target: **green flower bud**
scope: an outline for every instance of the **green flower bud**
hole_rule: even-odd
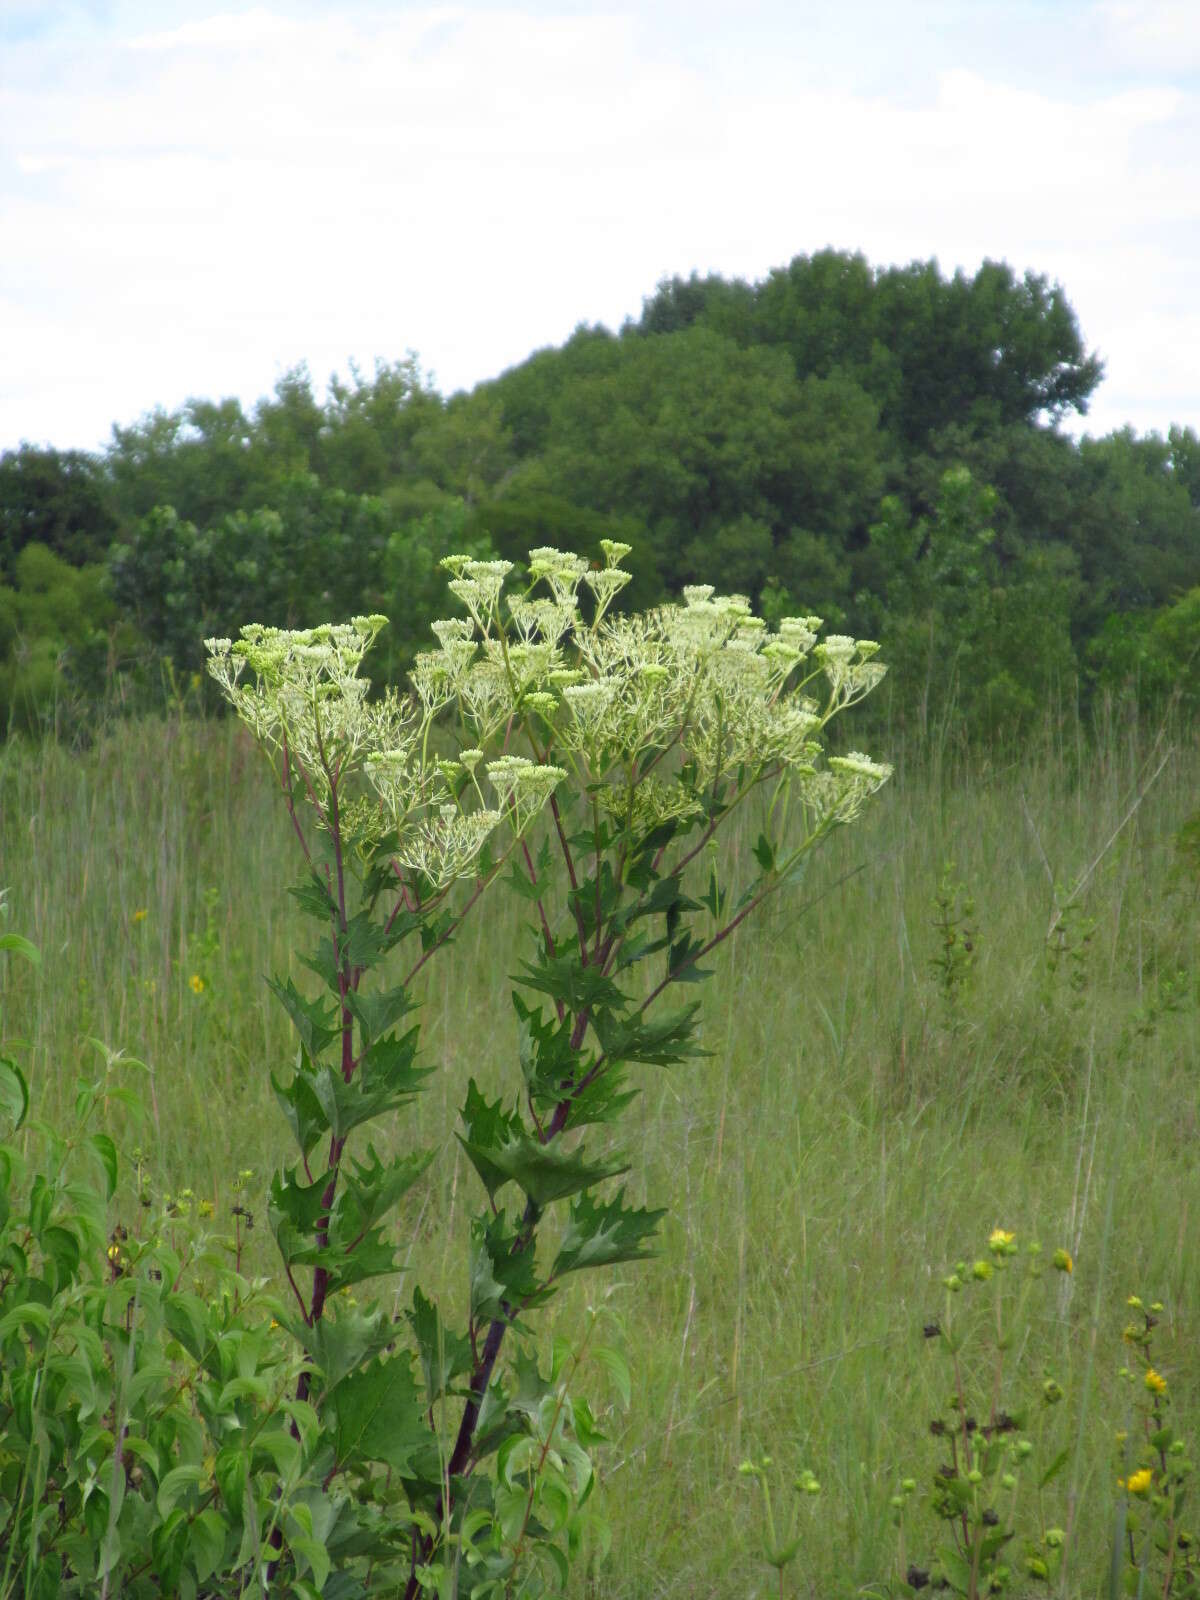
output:
[[[1015,1475],[1010,1472],[1006,1472],[1001,1476],[1000,1481],[1001,1488],[1007,1491],[1013,1491],[1017,1486],[1017,1479]]]
[[[967,1482],[973,1485],[980,1485],[983,1481],[983,1472],[976,1468],[970,1470],[966,1475]]]
[[[1065,1538],[1064,1530],[1058,1527],[1052,1527],[1046,1530],[1045,1539],[1046,1545],[1050,1548],[1058,1548],[1063,1545]]]
[[[974,1262],[971,1269],[971,1276],[978,1281],[988,1281],[993,1275],[993,1264],[985,1259],[979,1259]]]

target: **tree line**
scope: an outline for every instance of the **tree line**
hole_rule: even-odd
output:
[[[826,251],[796,258],[757,283],[698,276],[665,280],[619,332],[590,326],[469,392],[441,396],[411,357],[332,381],[320,399],[305,368],[290,371],[257,406],[199,399],[115,429],[102,455],[24,445],[0,458],[0,715],[6,728],[43,726],[65,705],[86,711],[101,690],[141,704],[167,680],[177,693],[200,668],[203,636],[230,633],[249,618],[288,626],[379,610],[393,619],[379,671],[398,676],[444,607],[438,557],[459,549],[522,560],[531,546],[554,543],[594,557],[604,536],[633,546],[628,604],[644,607],[700,580],[747,593],[770,615],[817,612],[834,628],[880,639],[893,668],[888,714],[923,733],[971,728],[989,737],[1021,733],[1051,705],[1111,691],[1153,702],[1191,696],[1200,637],[1200,439],[1190,428],[1074,441],[1058,424],[1086,407],[1103,373],[1060,286],[997,262],[946,278],[934,262],[875,269],[859,254]]]

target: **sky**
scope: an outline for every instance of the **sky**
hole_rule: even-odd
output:
[[[663,277],[695,271],[758,279],[795,256],[828,247],[860,251],[877,266],[935,257],[946,274],[998,258],[1061,283],[1107,373],[1077,431],[1200,429],[1200,0],[660,0],[608,5],[559,0],[451,5],[215,0],[0,0],[0,451],[25,441],[92,450],[151,409],[236,394],[249,406],[301,362],[317,381],[413,353],[444,394],[473,386],[587,323],[619,327]]]

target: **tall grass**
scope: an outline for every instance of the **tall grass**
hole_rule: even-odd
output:
[[[1134,1289],[1166,1303],[1155,1358],[1170,1374],[1179,1415],[1200,1425],[1200,1274],[1194,1240],[1200,1209],[1196,882],[1179,869],[1172,838],[1197,805],[1200,758],[1187,740],[1148,751],[1135,734],[1112,726],[1093,739],[1046,740],[1010,764],[948,758],[940,771],[908,762],[863,822],[835,837],[800,888],[737,938],[704,995],[706,1060],[644,1080],[632,1181],[649,1202],[670,1206],[657,1262],[625,1273],[609,1300],[621,1319],[636,1386],[629,1414],[610,1416],[603,1492],[617,1537],[591,1592],[600,1597],[719,1596],[757,1592],[753,1515],[737,1462],[752,1449],[816,1470],[825,1490],[800,1567],[800,1588],[822,1596],[884,1585],[894,1550],[887,1505],[898,1479],[933,1465],[927,1423],[941,1388],[919,1328],[939,1306],[941,1273],[999,1224],[1073,1251],[1077,1272],[1047,1292],[1030,1361],[1047,1361],[1074,1400],[1089,1383],[1082,1444],[1061,1489],[1073,1502],[1080,1538],[1067,1593],[1106,1593],[1122,1300]],[[253,1167],[261,1183],[288,1148],[267,1077],[292,1047],[261,977],[288,969],[300,928],[284,890],[298,866],[264,768],[234,723],[146,722],[117,728],[81,755],[11,743],[0,750],[0,883],[9,886],[10,924],[43,948],[41,971],[7,971],[6,1034],[23,1038],[38,1116],[63,1117],[88,1035],[139,1056],[148,1119],[140,1134],[114,1119],[127,1147],[139,1142],[156,1183],[227,1201],[234,1173]],[[511,1086],[515,1032],[504,997],[519,941],[516,909],[497,891],[425,994],[424,1048],[443,1069],[403,1136],[438,1142],[448,1154],[405,1220],[424,1277],[459,1295],[466,1221],[477,1200],[449,1133],[465,1075]],[[973,974],[957,998],[942,996],[932,973],[934,894],[948,860],[975,900]],[[570,1337],[594,1281],[556,1303],[554,1327]],[[1047,970],[1047,929],[1081,878],[1064,922],[1058,971]],[[753,839],[751,820],[727,842],[721,870],[732,874]],[[260,1226],[261,1266],[272,1258]]]

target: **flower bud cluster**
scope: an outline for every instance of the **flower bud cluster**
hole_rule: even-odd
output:
[[[501,592],[508,566],[447,557],[453,589],[471,619],[434,626],[441,648],[417,658],[413,686],[428,712],[456,702],[481,746],[500,731],[524,723],[544,760],[564,758],[590,784],[608,813],[640,829],[700,812],[699,796],[735,773],[746,783],[767,772],[788,777],[813,828],[851,820],[892,769],[857,753],[823,762],[820,735],[831,715],[866,692],[883,677],[875,642],[838,636],[816,644],[822,618],[810,615],[787,618],[772,632],[742,595],[718,596],[710,585],[687,585],[682,602],[633,616],[609,611],[630,577],[621,565],[629,547],[603,540],[605,566],[597,571],[575,553],[542,546],[529,552],[529,589],[506,597],[507,627],[501,625]],[[679,750],[687,777],[660,780],[639,792],[661,751]],[[592,595],[592,619],[586,622],[578,599],[585,588]],[[809,691],[825,681],[824,705]]]

